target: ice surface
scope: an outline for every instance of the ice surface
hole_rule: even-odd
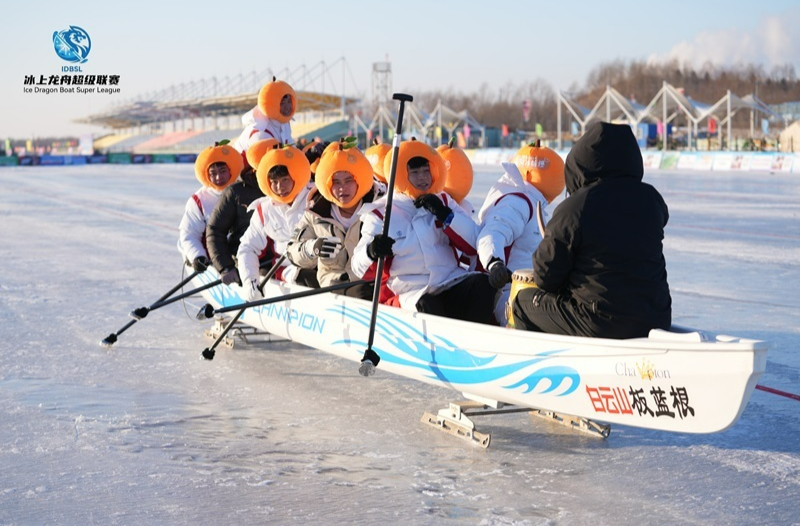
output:
[[[379,372],[368,380],[359,376],[354,363],[284,341],[234,349],[221,348],[213,362],[200,361],[200,351],[210,343],[201,333],[210,323],[193,320],[194,307],[175,304],[152,313],[129,329],[109,351],[97,342],[126,323],[128,311],[151,303],[182,278],[175,242],[184,203],[197,186],[191,165],[92,166],[2,168],[0,269],[0,408],[0,524],[204,524],[303,523],[338,524],[647,524],[797,524],[800,496],[800,402],[757,390],[738,424],[716,435],[682,435],[614,425],[610,439],[602,441],[521,414],[483,417],[477,425],[493,434],[491,448],[483,451],[419,423],[422,413],[445,407],[458,393]],[[645,178],[662,192],[672,212],[665,245],[676,323],[774,343],[761,385],[800,393],[800,298],[800,177],[796,174],[683,172],[649,172]],[[471,202],[478,208],[498,169],[478,166]]]

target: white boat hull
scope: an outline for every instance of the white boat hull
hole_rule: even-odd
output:
[[[673,328],[675,332],[653,331],[649,338],[622,340],[569,337],[487,326],[380,306],[373,348],[381,357],[378,370],[457,390],[467,397],[495,407],[500,403],[562,413],[599,421],[660,430],[691,433],[714,433],[728,428],[740,417],[766,365],[767,342]],[[248,325],[355,362],[361,361],[368,340],[371,302],[324,293],[313,296],[247,309],[241,321]],[[202,292],[207,301],[216,308],[241,304],[237,287],[218,286]],[[265,298],[275,297],[308,289],[271,280],[264,288]],[[210,270],[194,279],[197,286],[215,280],[218,276]],[[354,369],[354,381],[364,381]]]

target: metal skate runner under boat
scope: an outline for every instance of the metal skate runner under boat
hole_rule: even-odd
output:
[[[725,430],[738,420],[766,367],[767,342],[676,327],[672,331],[652,330],[648,338],[619,340],[561,336],[488,326],[408,311],[381,305],[378,312],[374,347],[381,357],[379,370],[458,391],[472,403],[452,403],[436,415],[428,413],[422,418],[429,424],[486,448],[490,435],[477,431],[471,417],[487,414],[527,411],[575,429],[607,437],[612,423],[658,430],[691,433],[712,433]],[[244,324],[359,363],[368,337],[372,303],[327,292],[311,297],[277,302],[247,309],[241,319]],[[202,291],[204,297],[215,309],[244,303],[234,287],[218,286]],[[271,280],[263,287],[266,299],[310,289]],[[209,283],[219,276],[211,269],[195,278],[193,287]]]

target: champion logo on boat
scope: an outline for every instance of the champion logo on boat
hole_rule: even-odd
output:
[[[638,377],[643,380],[664,379],[671,379],[671,374],[669,370],[663,369],[656,369],[653,363],[644,358],[641,363],[637,362],[632,365],[625,362],[617,362],[615,365],[615,372],[618,376],[633,377]]]
[[[653,364],[648,360],[644,359],[640,365],[637,361],[636,366],[642,379],[651,380],[656,376],[657,372],[654,368]],[[660,371],[659,378],[669,378],[669,374],[668,371]],[[666,372],[666,376],[662,375]]]

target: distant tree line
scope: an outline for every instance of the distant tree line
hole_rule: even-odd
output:
[[[740,65],[728,67],[714,66],[709,63],[698,69],[682,66],[676,61],[659,64],[649,64],[644,61],[628,61],[616,60],[599,65],[590,72],[583,88],[573,84],[567,91],[581,105],[592,108],[609,85],[624,95],[646,106],[658,92],[665,81],[677,88],[683,88],[685,94],[697,101],[713,104],[726,95],[727,89],[736,95],[743,96],[754,92],[767,105],[800,100],[800,83],[793,65],[778,66],[769,71],[757,65]],[[557,126],[557,91],[548,81],[537,79],[519,84],[509,83],[495,91],[485,83],[474,93],[457,92],[452,89],[427,91],[415,94],[415,103],[426,109],[433,109],[439,101],[457,112],[465,108],[480,122],[487,126],[499,127],[505,123],[512,130],[533,130],[537,122],[546,130],[555,130]],[[734,120],[734,126],[745,126],[749,121],[749,112],[739,112]],[[522,103],[526,100],[531,103],[528,122],[523,121]]]

